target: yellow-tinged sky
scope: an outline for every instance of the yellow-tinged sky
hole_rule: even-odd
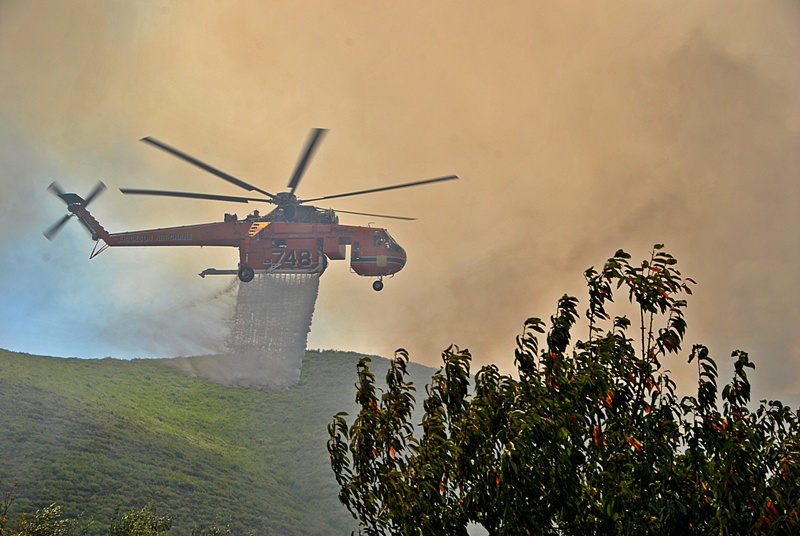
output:
[[[218,202],[124,197],[118,187],[179,189],[237,195],[243,191],[136,140],[150,134],[268,191],[284,189],[310,127],[330,128],[297,193],[311,197],[457,173],[460,181],[338,200],[335,209],[418,216],[415,222],[380,221],[409,252],[409,264],[377,294],[343,262],[333,263],[322,279],[309,345],[387,355],[403,345],[417,362],[433,365],[450,342],[472,349],[478,365],[493,362],[511,371],[515,336],[527,316],[549,317],[563,292],[582,294],[582,271],[623,248],[642,259],[658,241],[679,258],[683,272],[700,282],[690,302],[688,343],[705,342],[722,364],[734,348],[749,350],[757,365],[757,396],[788,398],[800,394],[800,15],[797,1],[457,2],[85,1],[49,2],[2,0],[0,7],[0,246],[2,253],[0,346],[15,350],[87,357],[176,355],[208,351],[221,334],[216,320],[230,304],[229,280],[196,277],[205,267],[232,268],[238,259],[234,249],[119,249],[87,261],[90,244],[79,225],[69,225],[52,245],[40,232],[64,213],[62,204],[44,190],[53,179],[81,195],[102,179],[111,188],[91,209],[109,230],[116,231],[220,220],[222,212],[247,209]],[[344,223],[367,224],[371,218],[341,216]]]

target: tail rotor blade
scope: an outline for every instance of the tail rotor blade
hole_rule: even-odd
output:
[[[58,181],[53,181],[48,187],[47,189],[52,192],[57,196],[61,197],[62,195],[66,193],[60,186],[57,182]]]
[[[312,130],[307,142],[306,146],[299,161],[298,162],[288,186],[291,194],[294,194],[307,166],[315,151],[318,143],[327,131],[327,129],[317,128]]]
[[[61,229],[69,220],[74,214],[67,214],[46,230],[45,230],[43,234],[47,239],[52,241],[57,234]]]
[[[107,189],[106,185],[102,181],[98,181],[97,185],[93,189],[87,196],[85,199],[85,205],[83,206],[88,206],[94,198],[103,192]]]

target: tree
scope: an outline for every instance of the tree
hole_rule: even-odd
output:
[[[9,490],[0,504],[0,536],[85,536],[88,532],[88,526],[81,527],[81,519],[72,519],[64,516],[62,507],[54,503],[36,511],[31,515],[23,513],[18,518],[16,530],[6,527],[8,520],[8,511],[15,498],[13,492]],[[117,510],[110,521],[109,527],[106,533],[110,536],[160,536],[171,530],[172,520],[167,516],[158,516],[154,514],[152,505],[148,504],[143,508],[122,514]],[[231,534],[215,527],[207,530],[197,528],[192,534],[201,535],[209,534],[213,536]],[[90,519],[89,525],[93,524]]]
[[[139,510],[133,510],[121,516],[118,508],[111,520],[108,532],[108,536],[159,536],[169,531],[172,526],[172,519],[168,516],[158,516],[154,513],[152,504],[148,504]]]
[[[387,374],[385,391],[378,388],[366,357],[357,366],[356,400],[361,409],[350,426],[342,412],[329,425],[331,465],[340,486],[340,500],[359,522],[363,534],[465,534],[468,523],[479,523],[491,534],[791,534],[800,532],[800,414],[777,401],[763,401],[751,411],[747,370],[755,368],[747,353],[736,350],[733,378],[719,393],[717,366],[704,345],[694,345],[687,358],[698,365],[697,396],[678,397],[675,383],[661,362],[680,354],[686,328],[684,313],[694,280],[680,276],[676,259],[657,244],[647,260],[635,265],[621,249],[598,270],[590,268],[584,273],[588,289],[586,340],[573,341],[579,318],[577,298],[562,296],[548,328],[540,318],[528,318],[516,343],[516,376],[501,374],[495,365],[484,366],[473,378],[470,374],[471,353],[453,346],[443,353],[443,364],[426,387],[418,438],[412,423],[415,388],[407,379],[408,352],[398,349]],[[632,311],[633,322],[626,314],[611,314],[612,308]],[[612,302],[617,293],[625,294],[627,304]]]
[[[19,515],[16,531],[6,527],[8,520],[8,512],[15,499],[13,491],[8,491],[0,504],[0,536],[70,536],[84,533],[77,528],[77,523],[75,519],[64,518],[62,507],[54,503],[35,511],[32,515],[25,514]]]

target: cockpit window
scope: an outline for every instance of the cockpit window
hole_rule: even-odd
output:
[[[377,230],[373,232],[373,244],[377,246],[378,245],[390,243],[394,242],[392,238],[388,234],[385,230]]]
[[[387,231],[383,230],[376,230],[373,234],[373,244],[376,246],[383,246],[386,250],[391,251],[396,251],[400,250],[400,247],[394,239],[389,235]]]

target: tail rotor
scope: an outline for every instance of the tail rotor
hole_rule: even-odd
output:
[[[97,184],[86,197],[85,200],[76,194],[65,192],[58,183],[55,181],[48,186],[48,190],[61,199],[67,206],[69,213],[64,216],[47,229],[43,233],[46,238],[52,241],[68,221],[75,215],[76,208],[80,206],[86,207],[99,195],[108,187],[99,180]],[[80,218],[78,218],[91,234],[94,233],[87,223]]]

